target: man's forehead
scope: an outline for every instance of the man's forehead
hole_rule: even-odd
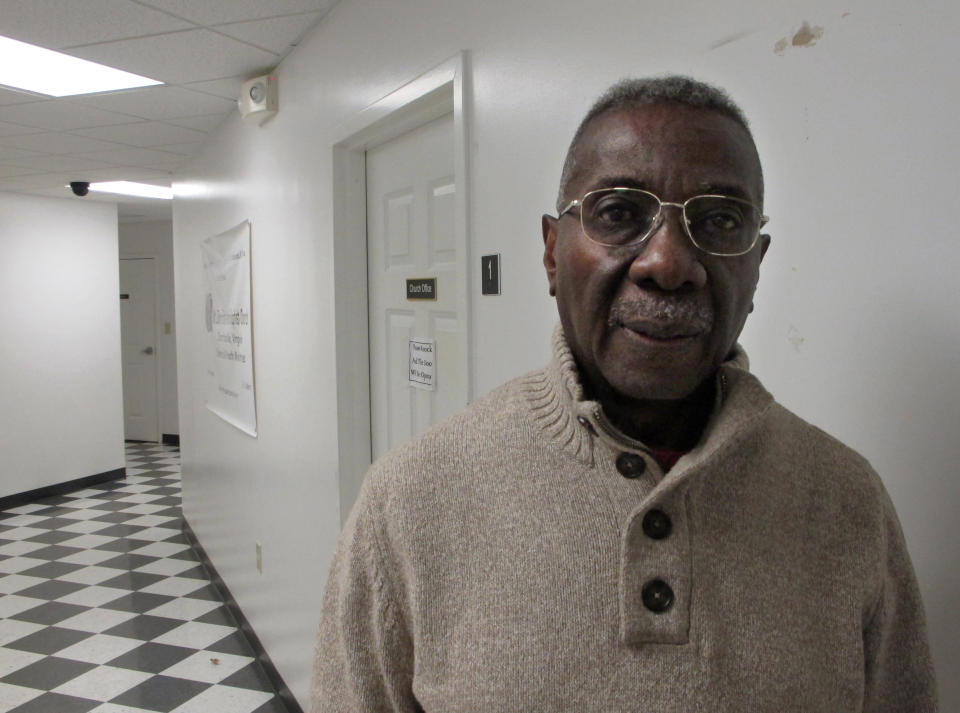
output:
[[[584,137],[608,136],[614,140],[635,133],[660,133],[668,130],[700,132],[706,131],[727,137],[732,141],[746,140],[752,142],[747,130],[741,123],[720,110],[710,107],[700,107],[669,101],[663,101],[612,108],[592,118],[584,131]]]
[[[743,193],[755,180],[762,195],[759,159],[748,131],[737,121],[716,110],[673,103],[656,103],[611,110],[594,118],[586,128],[577,147],[571,183],[579,185],[584,180],[591,182],[590,189],[607,185],[621,185],[651,188],[643,184],[646,168],[668,169],[689,173],[690,187],[703,192]],[[720,191],[727,184],[732,191]],[[709,175],[697,176],[703,170]]]

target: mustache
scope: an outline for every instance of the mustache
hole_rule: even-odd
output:
[[[608,327],[624,327],[653,336],[665,338],[695,334],[707,331],[713,326],[714,312],[711,305],[691,298],[652,294],[643,297],[622,298],[613,303],[609,313]]]

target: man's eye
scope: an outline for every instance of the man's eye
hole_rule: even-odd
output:
[[[714,211],[710,213],[699,217],[695,222],[704,229],[716,232],[729,232],[739,230],[743,224],[742,217],[736,211]]]
[[[637,221],[637,215],[634,206],[626,202],[613,202],[598,206],[594,213],[594,219],[599,223],[606,226],[617,226],[626,223],[631,223]]]
[[[630,220],[632,217],[632,213],[627,209],[620,207],[611,207],[603,209],[598,215],[598,218],[603,222],[611,224],[621,223]]]

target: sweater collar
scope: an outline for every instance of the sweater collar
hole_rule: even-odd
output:
[[[599,402],[586,399],[579,371],[562,329],[558,323],[552,335],[553,357],[547,367],[525,378],[525,391],[535,422],[565,453],[586,465],[592,465],[595,441],[600,440],[615,450],[651,453],[649,447],[619,431],[607,419]],[[690,453],[704,458],[736,438],[772,404],[772,398],[749,371],[749,359],[739,343],[717,372],[716,403],[700,443]]]

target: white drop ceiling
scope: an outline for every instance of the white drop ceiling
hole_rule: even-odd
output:
[[[75,198],[66,184],[72,181],[131,180],[170,186],[171,175],[200,145],[206,135],[235,110],[242,81],[269,72],[330,9],[337,0],[0,0],[0,34],[166,82],[160,86],[75,97],[51,98],[0,87],[0,190],[117,203],[122,223],[170,218],[170,202],[90,194],[86,198]]]

